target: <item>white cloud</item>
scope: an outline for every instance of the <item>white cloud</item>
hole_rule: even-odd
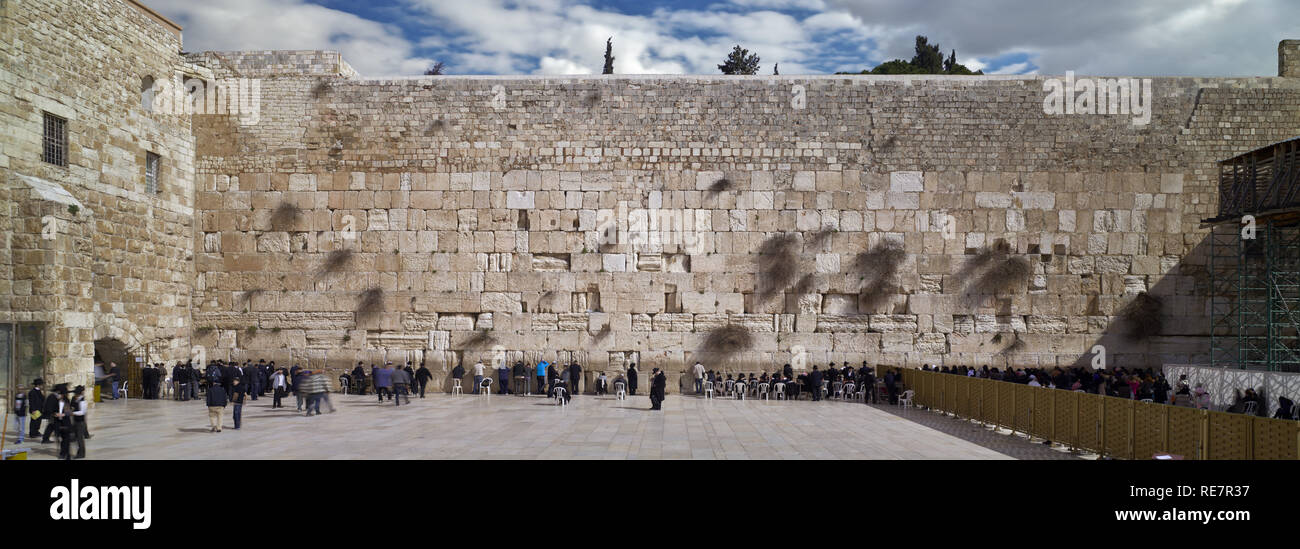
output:
[[[992,71],[988,74],[1003,75],[1008,75],[1021,74],[1025,72],[1030,68],[1030,64],[1026,62],[1022,62],[1020,63],[1008,64]],[[973,70],[981,70],[969,67]]]
[[[1040,0],[964,0],[960,2],[872,0],[826,0],[830,10],[845,10],[877,26],[874,37],[890,57],[911,57],[914,35],[921,34],[942,45],[945,50],[955,48],[964,60],[973,57],[986,61],[1009,53],[1026,53],[1043,74],[1061,74],[1070,69],[1081,74],[1128,75],[1275,76],[1277,41],[1300,36],[1300,2],[1287,0],[1091,0],[1087,2],[1044,2]]]
[[[499,63],[485,64],[483,56],[508,56],[512,61],[512,72],[600,71],[605,38],[614,37],[615,73],[626,74],[684,73],[718,74],[717,66],[737,43],[760,56],[760,74],[770,74],[773,63],[780,63],[786,74],[805,73],[831,55],[830,46],[818,40],[818,33],[846,32],[865,41],[867,27],[846,11],[797,16],[767,9],[740,9],[745,8],[781,8],[822,9],[821,0],[742,0],[701,9],[658,9],[647,15],[633,15],[604,10],[576,0],[483,0],[470,3],[433,0],[406,0],[412,8],[430,16],[430,24],[453,33],[450,64],[459,72],[501,72]],[[475,52],[471,56],[456,51]]]
[[[292,49],[337,49],[363,76],[418,75],[437,58],[448,63],[451,73],[541,74],[580,74],[600,71],[605,38],[614,37],[615,72],[622,74],[718,74],[717,66],[736,43],[761,56],[760,74],[770,74],[772,63],[781,63],[784,74],[860,70],[894,58],[911,59],[915,35],[924,35],[947,51],[956,49],[962,62],[975,71],[997,65],[1013,54],[1023,55],[997,71],[1123,75],[1182,75],[1235,76],[1276,74],[1276,40],[1300,37],[1294,22],[1300,19],[1300,3],[1295,0],[1098,0],[1064,3],[1035,0],[908,0],[721,0],[691,8],[661,7],[647,13],[623,13],[588,0],[400,0],[386,11],[440,32],[408,40],[397,27],[300,0],[148,0],[152,7],[184,25],[187,50]]]
[[[192,0],[147,0],[151,8],[184,26],[184,45],[187,51],[280,49],[333,50],[341,52],[345,60],[364,76],[379,76],[420,74],[434,61],[414,54],[412,44],[402,37],[399,29],[345,12],[307,3],[300,0],[229,0],[196,2]]]

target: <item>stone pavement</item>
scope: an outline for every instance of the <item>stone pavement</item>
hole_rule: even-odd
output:
[[[648,398],[641,395],[620,403],[612,397],[579,396],[564,409],[541,397],[433,395],[396,408],[387,399],[381,407],[372,396],[330,394],[339,412],[309,418],[294,412],[295,399],[285,398],[286,409],[271,410],[269,397],[244,406],[242,430],[232,430],[227,407],[225,431],[211,434],[202,401],[132,400],[101,403],[92,410],[87,455],[92,459],[480,459],[485,458],[550,459],[998,459],[1050,457],[1049,450],[1016,437],[988,434],[984,440],[941,431],[965,423],[926,412],[904,412],[850,402],[792,402],[711,400],[669,395],[663,412],[650,412]],[[31,459],[54,459],[58,444],[23,444],[34,449]],[[11,428],[6,433],[12,446]]]

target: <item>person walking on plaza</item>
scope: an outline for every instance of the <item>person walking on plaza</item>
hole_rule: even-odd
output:
[[[650,397],[652,405],[652,410],[662,410],[662,403],[665,398],[666,382],[666,376],[657,368],[653,368],[651,376],[651,386]]]
[[[233,429],[238,430],[241,426],[241,415],[242,409],[248,390],[241,382],[239,378],[235,378],[232,383],[232,392],[229,398],[230,404],[232,405],[233,421],[234,424]]]
[[[45,398],[41,412],[43,418],[47,423],[42,436],[41,443],[51,443],[50,437],[62,428],[55,414],[59,412],[60,407],[66,405],[66,397],[67,393],[66,384],[58,384],[53,389],[52,394]]]
[[[316,415],[321,415],[321,404],[324,400],[331,412],[335,411],[333,406],[328,400],[329,383],[324,373],[324,370],[305,370],[302,388],[306,395],[307,402],[306,411],[306,416],[311,416],[314,411]]]
[[[87,430],[87,405],[84,394],[85,390],[84,386],[80,385],[74,388],[74,396],[71,402],[72,416],[72,426],[71,437],[77,442],[77,452],[73,459],[84,459],[86,455],[85,442],[90,436]]]
[[[306,394],[304,390],[304,385],[307,377],[306,370],[300,369],[299,365],[294,365],[291,369],[290,387],[296,397],[297,403],[297,411],[303,411],[303,407],[306,400]]]
[[[406,369],[394,369],[391,375],[391,381],[393,385],[395,396],[395,405],[399,407],[404,396],[408,405],[410,402],[408,394],[408,389],[411,379]]]
[[[376,394],[379,402],[382,403],[386,393],[391,401],[393,387],[392,382],[394,370],[390,361],[382,368],[376,370],[374,380],[376,387]]]
[[[701,363],[698,360],[693,367],[695,395],[700,395],[703,391],[703,385],[705,373],[705,369]]]
[[[639,378],[637,369],[635,363],[631,363],[627,371],[628,393],[629,396],[635,396],[638,385]]]
[[[211,428],[209,432],[221,432],[222,428],[223,414],[224,409],[228,402],[226,393],[222,384],[212,384],[207,391],[206,400]]]
[[[275,371],[272,375],[270,383],[273,391],[273,402],[272,409],[283,408],[282,399],[286,392],[287,384],[285,379],[286,375],[283,369]]]
[[[415,375],[415,382],[418,387],[420,398],[425,398],[425,393],[426,385],[433,378],[431,371],[426,367],[425,363],[422,362]]]
[[[23,386],[19,385],[16,390],[13,411],[15,415],[17,430],[17,444],[22,444],[28,428],[27,421],[28,413],[27,394],[23,392]]]
[[[484,366],[481,360],[476,362],[473,368],[474,376],[474,385],[473,394],[479,394],[481,389],[482,382],[484,375]]]

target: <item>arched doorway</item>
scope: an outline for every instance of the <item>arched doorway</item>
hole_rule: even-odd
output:
[[[102,365],[102,369],[96,369],[95,373],[96,379],[101,378],[109,373],[110,363],[115,363],[119,371],[119,383],[133,379],[130,372],[138,370],[138,366],[133,364],[128,347],[125,343],[115,338],[105,338],[94,341],[94,361],[96,365]],[[112,387],[105,386],[102,391],[107,395]],[[135,388],[130,386],[133,397]]]

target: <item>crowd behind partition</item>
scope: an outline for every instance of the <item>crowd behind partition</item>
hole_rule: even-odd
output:
[[[1113,370],[1091,370],[1081,367],[1044,369],[1032,368],[999,370],[985,365],[979,369],[969,366],[926,366],[921,369],[941,373],[1016,383],[1032,386],[1076,391],[1114,397],[1208,410],[1212,408],[1211,396],[1201,382],[1191,386],[1184,374],[1175,385],[1171,385],[1164,375],[1151,369],[1130,369],[1121,367]],[[1252,388],[1234,390],[1234,400],[1221,411],[1267,417],[1264,395]],[[1279,396],[1277,409],[1272,417],[1282,419],[1300,419],[1300,410],[1290,398]]]

